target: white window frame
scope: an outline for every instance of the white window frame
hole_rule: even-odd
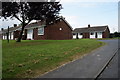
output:
[[[39,27],[38,30],[38,35],[44,35],[44,27]],[[43,32],[41,33],[39,33],[39,29],[40,31],[42,28]]]

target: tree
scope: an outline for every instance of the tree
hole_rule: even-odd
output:
[[[37,20],[46,21],[46,25],[48,25],[52,22],[50,21],[54,22],[55,22],[55,21],[59,16],[59,12],[62,8],[62,5],[58,2],[2,2],[2,18],[3,16],[5,20],[6,19],[10,17],[11,19],[14,18],[18,19],[22,24],[22,29],[21,31],[18,39],[17,42],[21,42],[21,38],[22,38],[23,31],[26,25],[27,25],[33,20]]]
[[[114,32],[114,37],[120,37],[120,33],[118,32]]]

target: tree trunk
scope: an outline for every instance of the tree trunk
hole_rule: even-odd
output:
[[[22,31],[21,29],[20,34],[16,42],[21,42],[22,36],[24,29],[24,28],[26,25],[24,21],[22,24]]]

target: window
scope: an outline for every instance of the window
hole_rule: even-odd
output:
[[[83,33],[79,33],[79,35],[83,35]]]
[[[73,35],[76,35],[74,32]]]
[[[39,29],[38,27],[38,35],[44,35],[44,27],[40,27]]]
[[[91,33],[91,35],[94,35],[94,33]]]
[[[102,32],[99,32],[99,34],[102,34]]]

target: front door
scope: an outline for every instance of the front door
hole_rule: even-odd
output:
[[[90,34],[89,36],[89,33],[83,33],[83,38],[89,38]]]
[[[27,39],[28,39],[32,40],[33,38],[33,29],[28,29],[27,32]]]

